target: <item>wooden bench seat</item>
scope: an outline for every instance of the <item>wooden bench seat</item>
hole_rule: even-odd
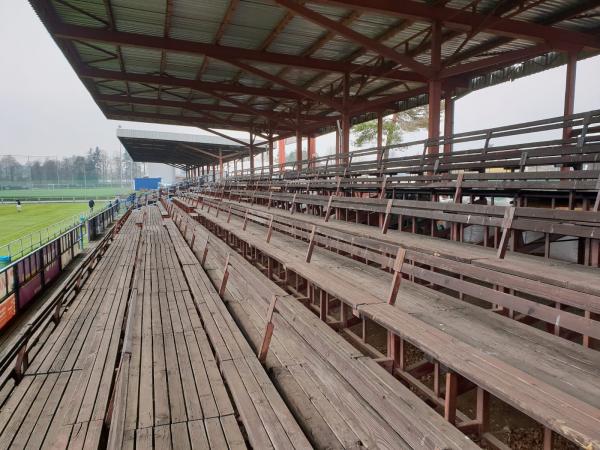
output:
[[[598,163],[600,120],[600,110],[594,110],[567,116],[562,116],[483,130],[468,131],[438,138],[407,142],[392,146],[360,149],[346,154],[333,154],[274,166],[268,170],[262,168],[260,174],[253,169],[236,173],[235,181],[254,181],[264,179],[313,179],[326,177],[392,174],[404,173],[423,174],[463,170],[484,171],[488,169],[515,170],[523,171],[527,168],[548,165],[580,166],[586,163]],[[538,133],[551,130],[564,134],[565,138],[540,140]],[[439,147],[460,145],[463,149],[438,154]],[[403,155],[397,157],[394,150],[401,150]],[[512,137],[512,142],[508,143],[501,138]],[[420,150],[415,154],[415,146]]]
[[[260,347],[266,312],[271,295],[279,296],[274,320],[275,329],[266,364],[278,379],[287,404],[297,405],[296,413],[305,418],[302,422],[307,434],[318,448],[351,448],[360,445],[368,447],[384,442],[393,447],[428,448],[470,448],[472,444],[381,367],[365,357],[297,301],[236,254],[223,242],[210,237],[206,230],[196,224],[193,230],[188,226],[188,241],[196,234],[197,254],[201,257],[205,240],[210,238],[205,269],[217,287],[222,279],[222,267],[228,254],[231,265],[225,296],[238,324],[242,326],[256,348]]]
[[[336,191],[339,186],[340,191],[354,191],[379,192],[385,179],[385,189],[390,192],[394,190],[400,191],[407,190],[427,190],[453,193],[458,185],[459,173],[444,173],[425,175],[357,176],[338,179],[334,177],[310,180],[303,179],[293,180],[273,180],[239,181],[225,179],[220,184],[228,189],[254,189],[265,190],[284,189],[288,191],[304,191],[308,189],[322,191]],[[581,170],[573,171],[545,170],[547,171],[513,172],[463,172],[460,187],[466,191],[498,191],[498,193],[507,195],[515,191],[531,190],[544,191],[586,191],[597,192],[597,186],[600,170]]]
[[[574,370],[580,374],[574,377],[591,386],[597,385],[597,370],[600,365],[599,356],[594,352],[565,341],[554,336],[460,301],[438,292],[434,296],[454,306],[453,308],[433,308],[430,324],[404,310],[403,298],[409,294],[409,288],[428,293],[425,298],[432,296],[430,290],[403,280],[395,307],[388,305],[381,291],[390,285],[391,275],[358,262],[353,263],[349,259],[316,247],[311,263],[305,263],[306,243],[275,232],[269,244],[265,242],[264,227],[249,222],[245,231],[241,227],[241,218],[232,216],[229,224],[224,216],[216,217],[199,210],[201,216],[244,241],[279,260],[282,264],[303,275],[312,282],[353,307],[359,315],[363,314],[388,329],[396,332],[463,376],[488,390],[498,397],[557,432],[581,445],[599,446],[598,407],[597,387],[590,389],[585,396],[580,389],[572,389],[568,384]],[[464,337],[452,336],[445,328],[444,321],[452,319],[447,313],[458,314],[464,309],[472,312],[469,317],[492,324],[484,332],[465,342]],[[511,374],[510,383],[501,390],[491,377],[489,386],[487,371],[493,371],[492,367],[499,367]],[[466,353],[485,363],[486,370],[477,364],[465,365],[463,357]],[[518,358],[505,360],[508,349],[521,348],[523,353]],[[524,346],[523,342],[535,342],[540,346],[536,349]],[[560,360],[553,356],[555,349],[562,349]],[[383,286],[379,291],[366,289],[365,286]],[[341,266],[347,269],[346,277],[339,276]],[[543,378],[538,371],[545,368],[549,371]],[[564,377],[556,377],[556,370],[563,370]],[[451,352],[452,345],[458,346],[462,351]],[[480,349],[484,338],[488,351]],[[331,278],[338,278],[337,283],[331,284]],[[431,341],[428,336],[435,336],[438,340]],[[595,374],[589,372],[590,368],[596,368]],[[507,329],[519,330],[508,334]],[[510,346],[504,339],[511,339]],[[558,398],[562,406],[557,408]],[[577,365],[577,360],[586,362]],[[396,323],[392,328],[390,320]],[[458,328],[464,330],[464,325]]]
[[[169,213],[168,212],[165,208],[162,202],[159,201],[155,203],[159,209],[160,213],[163,218],[167,218],[169,217]]]
[[[419,234],[428,234],[434,237],[445,237],[462,241],[471,226],[483,227],[480,239],[481,246],[499,248],[502,243],[500,236],[504,230],[506,218],[511,211],[511,206],[503,206],[408,200],[371,198],[343,197],[334,196],[280,193],[255,192],[248,203],[253,204],[257,202],[293,209],[306,208],[307,212],[321,216],[326,214],[327,207],[332,215],[353,214],[357,223],[360,215],[367,217],[367,222],[376,225],[389,215],[388,223],[397,222],[397,228]],[[577,237],[589,246],[588,253],[597,253],[587,255],[586,264],[596,265],[600,263],[598,252],[600,229],[600,212],[588,211],[576,211],[516,206],[509,227],[510,246],[514,250],[518,250],[522,233],[531,233],[533,241],[544,250],[541,256],[550,257],[551,241],[564,237]],[[240,198],[240,191],[229,191],[236,198]],[[417,230],[417,220],[423,221]],[[438,225],[442,225],[442,231],[438,230]],[[507,240],[504,248],[509,247]]]
[[[306,214],[300,214],[259,205],[252,205],[252,209],[261,213],[265,219],[273,215],[302,224],[309,229],[313,224],[324,230],[338,231],[354,235],[358,238],[366,238],[375,240],[381,244],[399,245],[407,249],[422,252],[429,255],[438,255],[448,259],[468,263],[555,286],[595,295],[600,295],[599,269],[557,260],[548,259],[507,251],[504,259],[497,258],[496,250],[475,245],[390,229],[384,234],[376,227],[338,220],[333,217],[326,223],[322,217]],[[243,215],[249,205],[233,201],[213,199],[211,204],[216,205],[220,204],[225,216],[230,205],[238,211],[238,215]]]
[[[0,443],[1,447],[64,448],[70,447],[149,448],[190,448],[205,444],[211,448],[246,448],[246,438],[255,448],[310,448],[308,442],[231,317],[220,314],[214,307],[218,298],[212,285],[208,282],[214,302],[208,301],[188,285],[188,277],[199,275],[185,272],[182,265],[189,267],[189,260],[180,257],[158,207],[150,206],[134,212],[78,294],[61,320],[32,360],[23,379],[3,402],[0,414]],[[222,336],[225,346],[236,345],[243,350],[240,359],[226,359],[219,351],[217,335]],[[222,333],[224,325],[230,327],[230,335]],[[178,246],[186,245],[179,234]]]
[[[130,350],[124,354],[123,376],[119,378],[117,389],[120,394],[114,411],[119,420],[111,428],[111,440],[118,446],[131,439],[135,439],[149,427],[155,436],[158,428],[199,421],[197,426],[209,434],[207,420],[217,419],[229,447],[245,448],[245,444],[236,420],[239,416],[247,440],[256,448],[310,448],[309,444],[295,420],[281,399],[246,341],[171,220],[162,218],[156,209],[148,208],[143,234],[143,258],[140,262],[131,314],[126,333]]]
[[[49,447],[64,448],[68,446],[86,446],[95,449],[100,443],[104,420],[109,406],[112,382],[119,346],[119,340],[130,281],[133,274],[139,230],[135,225],[137,214],[133,213],[89,277],[84,289],[76,296],[58,324],[33,358],[22,381],[15,387],[2,406],[0,414],[0,444],[2,448],[29,446],[33,448]]]
[[[168,235],[162,224],[162,215],[154,208],[148,208],[140,249],[141,256],[136,270],[125,334],[124,349],[115,391],[115,403],[109,437],[110,445],[115,448],[137,445],[160,448],[162,444],[176,448],[190,448],[203,442],[217,447],[221,445],[242,450],[246,446],[236,419],[235,411],[222,378],[207,336],[195,306]]]

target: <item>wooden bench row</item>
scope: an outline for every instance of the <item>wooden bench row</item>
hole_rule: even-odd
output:
[[[389,301],[390,287],[399,277],[317,246],[307,245],[300,234],[292,235],[274,230],[268,243],[266,229],[262,224],[222,211],[219,217],[206,211],[198,210],[201,222],[218,232],[243,243],[256,260],[258,254],[267,256],[284,269],[286,278],[294,275],[343,303],[340,320],[343,324],[351,319],[346,307],[367,324],[369,319],[388,331],[388,343],[399,337],[421,349],[454,372],[567,438],[584,446],[599,448],[598,421],[597,375],[589,375],[600,367],[597,353],[496,314],[408,280],[401,280],[395,303]],[[456,406],[451,395],[445,402],[446,414],[454,418],[452,409]],[[387,351],[394,364],[398,364],[394,345],[387,345]],[[453,375],[447,375],[446,380],[451,393],[454,385]],[[417,268],[418,264],[395,265],[397,274],[406,266]],[[470,364],[465,364],[465,355],[469,355]],[[306,257],[312,249],[312,259]]]
[[[253,448],[310,448],[310,445],[298,424],[289,411],[259,362],[257,354],[251,347],[228,311],[220,296],[179,231],[173,223],[168,223],[168,230],[177,250],[177,254],[190,288],[217,359],[220,363],[220,369],[238,411]]]
[[[266,362],[282,395],[298,417],[302,417],[301,424],[316,448],[347,448],[380,446],[384,443],[391,448],[469,448],[474,446],[469,440],[443,420],[411,392],[370,359],[365,357],[281,288],[266,278],[240,256],[232,252],[225,243],[215,238],[205,229],[187,217],[189,221],[180,223],[180,229],[186,231],[187,239],[200,259],[205,259],[204,266],[215,286],[220,286],[223,279],[223,266],[228,259],[230,265],[224,296],[238,323],[257,349],[261,347],[264,322],[273,296],[277,298],[273,320],[274,331]]]
[[[338,176],[320,179],[278,180],[257,180],[239,181],[227,178],[208,188],[216,192],[228,191],[238,189],[287,192],[315,192],[323,194],[341,194],[345,195],[370,194],[391,198],[407,198],[425,195],[434,198],[441,196],[457,197],[459,201],[466,196],[479,196],[490,197],[493,202],[495,198],[512,197],[521,198],[525,201],[544,198],[557,199],[566,198],[567,204],[572,208],[578,203],[585,202],[588,208],[597,210],[600,197],[600,170],[579,170],[573,171],[545,170],[543,171],[511,172],[496,171],[480,173],[474,172],[459,172],[439,174],[375,176]]]
[[[459,133],[436,140],[415,141],[387,147],[363,149],[345,154],[330,155],[303,161],[289,163],[283,167],[261,168],[261,174],[255,172],[237,176],[237,180],[258,179],[267,179],[273,176],[283,179],[312,178],[344,176],[394,174],[407,173],[426,175],[459,170],[484,172],[491,169],[499,169],[524,171],[528,167],[552,165],[580,166],[587,164],[599,162],[600,140],[600,110],[483,130]],[[570,137],[563,139],[538,140],[536,133],[557,131],[561,133],[566,129],[570,131]],[[449,153],[436,153],[429,150],[445,144],[470,148]],[[390,155],[395,151],[405,151],[417,148],[417,153],[409,156],[395,157]],[[505,143],[508,138],[519,143]]]
[[[110,445],[115,448],[152,443],[159,448],[161,442],[172,448],[194,448],[204,443],[211,448],[246,448],[246,439],[253,448],[311,448],[297,423],[279,396],[251,348],[223,305],[221,300],[171,220],[163,217],[158,207],[147,207],[143,225],[141,255],[132,294],[120,367],[115,390],[115,404],[109,437]]]
[[[30,315],[28,310],[25,317],[3,332],[0,348],[0,391],[7,393],[10,389],[4,387],[12,380],[19,382],[28,366],[28,361],[32,360],[47,334],[58,324],[64,311],[68,308],[83,284],[89,277],[93,269],[105,253],[108,247],[128,217],[129,210],[103,238],[92,246],[90,251],[81,258],[68,273],[52,290],[46,297],[39,300],[42,304],[34,309]]]
[[[36,353],[29,355],[31,360],[21,380],[4,402],[0,414],[0,448],[20,448],[26,445],[30,448],[61,448],[83,446],[95,449],[101,444],[105,418],[110,404],[111,390],[120,344],[121,327],[124,317],[136,259],[136,251],[139,238],[139,230],[135,225],[136,211],[126,222],[92,272],[84,285],[80,285],[79,293],[70,303],[55,328],[48,334]]]
[[[144,211],[138,262],[132,287],[118,376],[115,384],[114,405],[111,413],[109,443],[109,448],[192,448],[198,446],[208,448],[247,448],[208,339],[196,310],[184,276],[180,269],[173,245],[162,223],[162,214],[159,208],[149,207]]]
[[[538,246],[545,246],[544,256],[548,258],[550,251],[550,242],[563,237],[569,236],[593,240],[596,248],[600,237],[600,211],[576,211],[560,209],[538,208],[511,205],[507,206],[424,201],[298,194],[237,191],[230,191],[230,198],[287,209],[302,210],[322,216],[333,215],[340,217],[344,211],[352,211],[357,222],[362,212],[368,224],[372,223],[380,225],[384,234],[391,225],[400,230],[405,230],[438,237],[443,236],[462,241],[468,227],[477,225],[485,228],[480,242],[484,247],[491,246],[498,248],[501,243],[500,236],[506,228],[510,230],[513,246],[512,250],[516,249],[516,233],[541,233]],[[417,231],[417,219],[427,219],[425,226],[421,225]],[[589,254],[588,263],[594,259],[594,255]],[[509,214],[511,218],[510,223],[506,222]],[[505,240],[502,244],[507,245],[510,240]]]
[[[598,269],[552,259],[544,259],[519,253],[508,251],[504,258],[499,258],[495,249],[456,241],[409,233],[388,227],[387,233],[383,233],[380,228],[361,223],[347,221],[342,217],[338,219],[332,214],[327,222],[323,216],[301,213],[293,210],[277,209],[257,204],[251,205],[245,202],[221,199],[199,193],[185,199],[190,205],[201,209],[221,205],[221,209],[234,205],[243,212],[248,208],[265,213],[290,218],[306,224],[309,228],[315,225],[320,228],[343,232],[380,241],[385,244],[395,245],[427,254],[440,256],[452,260],[460,261],[491,268],[500,273],[510,274],[560,287],[568,287],[577,291],[596,295],[600,295],[600,281],[597,276]]]
[[[541,320],[556,334],[560,334],[560,327],[578,334],[579,343],[590,346],[590,338],[600,339],[600,322],[594,318],[600,311],[600,292],[587,293],[570,286],[560,287],[524,277],[499,273],[492,268],[481,265],[474,267],[473,262],[460,261],[437,254],[427,253],[417,249],[407,249],[405,260],[408,264],[401,266],[404,277],[420,280],[439,289],[448,289],[460,298],[466,297],[471,301],[483,302],[489,308],[501,308],[503,312],[522,321]],[[319,226],[313,221],[304,221],[299,214],[278,213],[274,210],[252,209],[230,202],[223,204],[215,201],[211,206],[225,214],[233,214],[246,221],[253,221],[265,227],[305,240],[311,240],[316,245],[340,252],[386,269],[392,269],[396,263],[395,258],[401,246],[345,231]],[[600,272],[589,272],[590,279],[595,274],[598,281]],[[564,336],[573,339],[573,335],[567,332]],[[530,269],[539,271],[539,266]],[[566,271],[563,275],[568,278]]]
[[[553,258],[561,256],[552,248],[569,239],[579,240],[579,247],[573,256],[574,262],[595,267],[600,266],[600,212],[528,207],[511,205],[507,206],[374,198],[348,197],[267,192],[230,191],[227,197],[252,204],[260,204],[281,209],[307,212],[320,217],[335,217],[349,221],[378,226],[384,235],[392,229],[475,244],[496,249],[498,257],[503,258],[507,250]],[[223,197],[222,193],[203,192],[196,195]]]

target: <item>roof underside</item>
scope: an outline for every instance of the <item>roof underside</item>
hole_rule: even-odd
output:
[[[224,162],[231,160],[247,153],[247,146],[233,143],[230,140],[216,136],[197,135],[136,130],[118,129],[117,136],[133,160],[137,162],[148,162],[168,164],[182,169],[199,166],[218,164],[221,157]]]
[[[432,0],[428,1],[350,0],[311,0],[303,4],[294,0],[29,0],[107,118],[250,131],[266,137],[269,132],[282,137],[293,135],[299,127],[305,134],[320,134],[333,129],[343,109],[349,112],[354,123],[370,119],[375,114],[401,110],[427,102],[427,80],[441,79],[444,95],[455,95],[563,64],[566,52],[577,52],[582,59],[600,51],[600,0]],[[431,52],[432,40],[441,42],[440,60]],[[348,100],[344,102],[344,78],[348,84]]]

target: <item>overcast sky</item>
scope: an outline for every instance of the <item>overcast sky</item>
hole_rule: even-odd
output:
[[[25,0],[0,0],[0,16],[5,18],[0,29],[0,52],[2,59],[0,78],[0,154],[55,156],[81,154],[91,147],[99,146],[111,153],[118,151],[119,145],[116,135],[116,127],[191,133],[205,133],[195,128],[107,120],[96,105],[29,5]],[[561,115],[563,111],[565,66],[546,72],[475,92],[456,102],[455,132],[472,130]],[[578,63],[575,112],[600,108],[600,56]],[[327,153],[334,143],[330,135],[316,140],[319,153]],[[420,133],[406,138],[421,137]],[[233,133],[238,136],[247,134]]]

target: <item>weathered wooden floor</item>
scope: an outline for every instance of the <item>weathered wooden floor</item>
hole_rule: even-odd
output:
[[[123,349],[123,358],[115,392],[115,401],[109,439],[110,447],[146,448],[152,441],[155,447],[190,448],[246,448],[244,435],[255,448],[310,448],[298,425],[277,393],[257,359],[224,307],[215,289],[202,283],[203,273],[189,273],[187,267],[197,263],[193,256],[185,253],[179,233],[168,218],[163,221],[157,207],[149,207],[144,222],[135,283],[133,287]]]
[[[0,448],[246,448],[248,444],[256,448],[310,448],[310,444],[222,303],[215,289],[208,281],[201,288],[203,273],[187,273],[184,268],[197,260],[187,260],[177,246],[186,245],[168,219],[163,220],[158,207],[147,207],[133,213],[56,327],[35,356],[21,382],[14,388],[0,410]]]
[[[35,356],[20,383],[13,390],[3,405],[0,414],[0,448],[54,448],[77,447],[96,448],[100,445],[104,421],[110,401],[112,384],[120,346],[121,328],[125,315],[131,282],[132,282],[140,233],[135,224],[135,213],[126,223],[57,326]]]

